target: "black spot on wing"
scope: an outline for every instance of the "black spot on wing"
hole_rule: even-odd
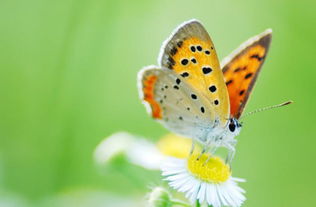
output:
[[[181,62],[182,65],[187,65],[189,61],[187,60],[189,59],[182,59]]]
[[[230,80],[226,82],[226,84],[227,86],[231,84],[232,82],[233,84],[233,80]]]
[[[191,94],[191,98],[195,100],[197,99],[197,96],[195,94]]]
[[[257,61],[261,61],[264,57],[261,57],[257,54],[253,54],[255,55],[251,55],[250,58],[253,58],[259,60]]]
[[[249,73],[245,75],[245,79],[246,79],[250,78],[253,74],[254,73]]]
[[[172,57],[168,57],[167,64],[169,69],[173,69],[173,67],[175,64],[175,62],[173,58]]]
[[[213,85],[209,87],[209,91],[213,93],[217,90],[216,86],[214,85]]]
[[[202,67],[202,70],[204,74],[209,74],[211,71],[212,73],[212,71],[211,67]]]
[[[185,72],[180,75],[184,78],[189,76],[189,73],[187,72]]]
[[[170,51],[170,55],[174,56],[177,52],[178,51],[176,47],[173,47]]]
[[[179,41],[178,43],[177,41],[177,45],[180,49],[182,47],[183,43],[183,41]]]
[[[236,73],[242,70],[241,69],[240,67],[237,68],[233,71]]]

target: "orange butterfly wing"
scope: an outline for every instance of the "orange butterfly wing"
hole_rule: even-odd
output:
[[[167,40],[162,48],[159,60],[161,67],[169,69],[182,76],[188,84],[205,96],[210,102],[209,106],[212,110],[212,116],[216,115],[216,117],[221,125],[225,125],[229,117],[229,101],[228,94],[219,62],[214,45],[209,35],[201,23],[196,20],[192,20],[179,26],[170,38]]]
[[[264,62],[268,51],[272,36],[272,32],[270,29],[250,39],[244,43],[234,52],[222,61],[222,69],[229,94],[230,104],[230,110],[231,116],[238,119],[241,115],[248,100],[250,94],[252,90],[257,78],[261,68]]]

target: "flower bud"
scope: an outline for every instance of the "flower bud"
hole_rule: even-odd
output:
[[[149,195],[148,201],[149,205],[149,207],[171,207],[172,205],[171,197],[168,191],[161,187],[155,187]]]

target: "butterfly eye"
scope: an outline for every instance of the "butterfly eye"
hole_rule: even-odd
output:
[[[232,132],[234,132],[236,128],[236,126],[232,121],[229,125],[229,130]]]

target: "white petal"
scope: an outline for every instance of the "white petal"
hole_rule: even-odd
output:
[[[246,180],[242,178],[238,178],[232,177],[230,178],[232,181],[241,182],[246,182]]]
[[[205,183],[205,182],[201,184],[201,187],[197,196],[197,198],[198,198],[200,203],[203,203],[204,202],[206,193],[206,189],[207,183]]]
[[[189,200],[193,203],[197,200],[197,195],[201,186],[201,182],[197,181],[198,182],[194,185],[190,194]]]
[[[178,189],[180,192],[188,192],[192,187],[194,183],[194,178],[191,177],[193,176],[189,176],[187,181],[182,187]]]
[[[230,191],[226,188],[229,188],[229,186],[228,186],[224,184],[225,185],[221,185],[221,193],[224,198],[228,204],[226,205],[231,205],[229,206],[233,205],[233,203],[232,198],[228,192]]]
[[[200,181],[192,177],[193,179],[192,178],[192,183],[191,188],[187,191],[186,196],[192,203],[193,200],[193,203],[196,199],[194,200],[193,198],[196,193],[198,193],[195,191],[198,191],[200,187]]]
[[[243,189],[236,185],[238,184],[231,180],[226,181],[228,182],[223,183],[222,188],[223,186],[223,192],[225,189],[225,197],[227,201],[228,201],[231,206],[235,207],[239,207],[245,200],[245,198],[243,194],[242,193]]]
[[[221,203],[219,195],[218,187],[219,187],[217,184],[215,185],[214,186],[216,190],[215,189],[216,193],[216,196],[214,198],[214,206],[218,206],[218,207],[222,206]]]
[[[212,185],[214,184],[209,184],[211,183],[207,184],[207,192],[206,197],[208,205],[212,205],[214,207],[218,207],[216,206],[215,206],[214,202],[216,195],[216,191],[214,186]]]
[[[221,185],[217,185],[217,191],[220,201],[224,206],[228,206],[229,204],[229,203],[225,196],[224,197],[225,193],[225,186]]]
[[[182,179],[187,178],[188,174],[185,172],[183,173],[181,173],[173,175],[167,177],[166,180],[171,181],[184,180]]]
[[[187,181],[189,178],[190,177],[185,177],[184,179],[176,180],[169,183],[169,185],[176,189],[178,189],[182,187]]]
[[[94,152],[94,157],[95,161],[99,164],[103,164],[110,160],[118,154],[123,153],[125,153],[131,145],[138,138],[126,132],[117,132],[119,133],[115,133],[101,141],[96,148]]]

